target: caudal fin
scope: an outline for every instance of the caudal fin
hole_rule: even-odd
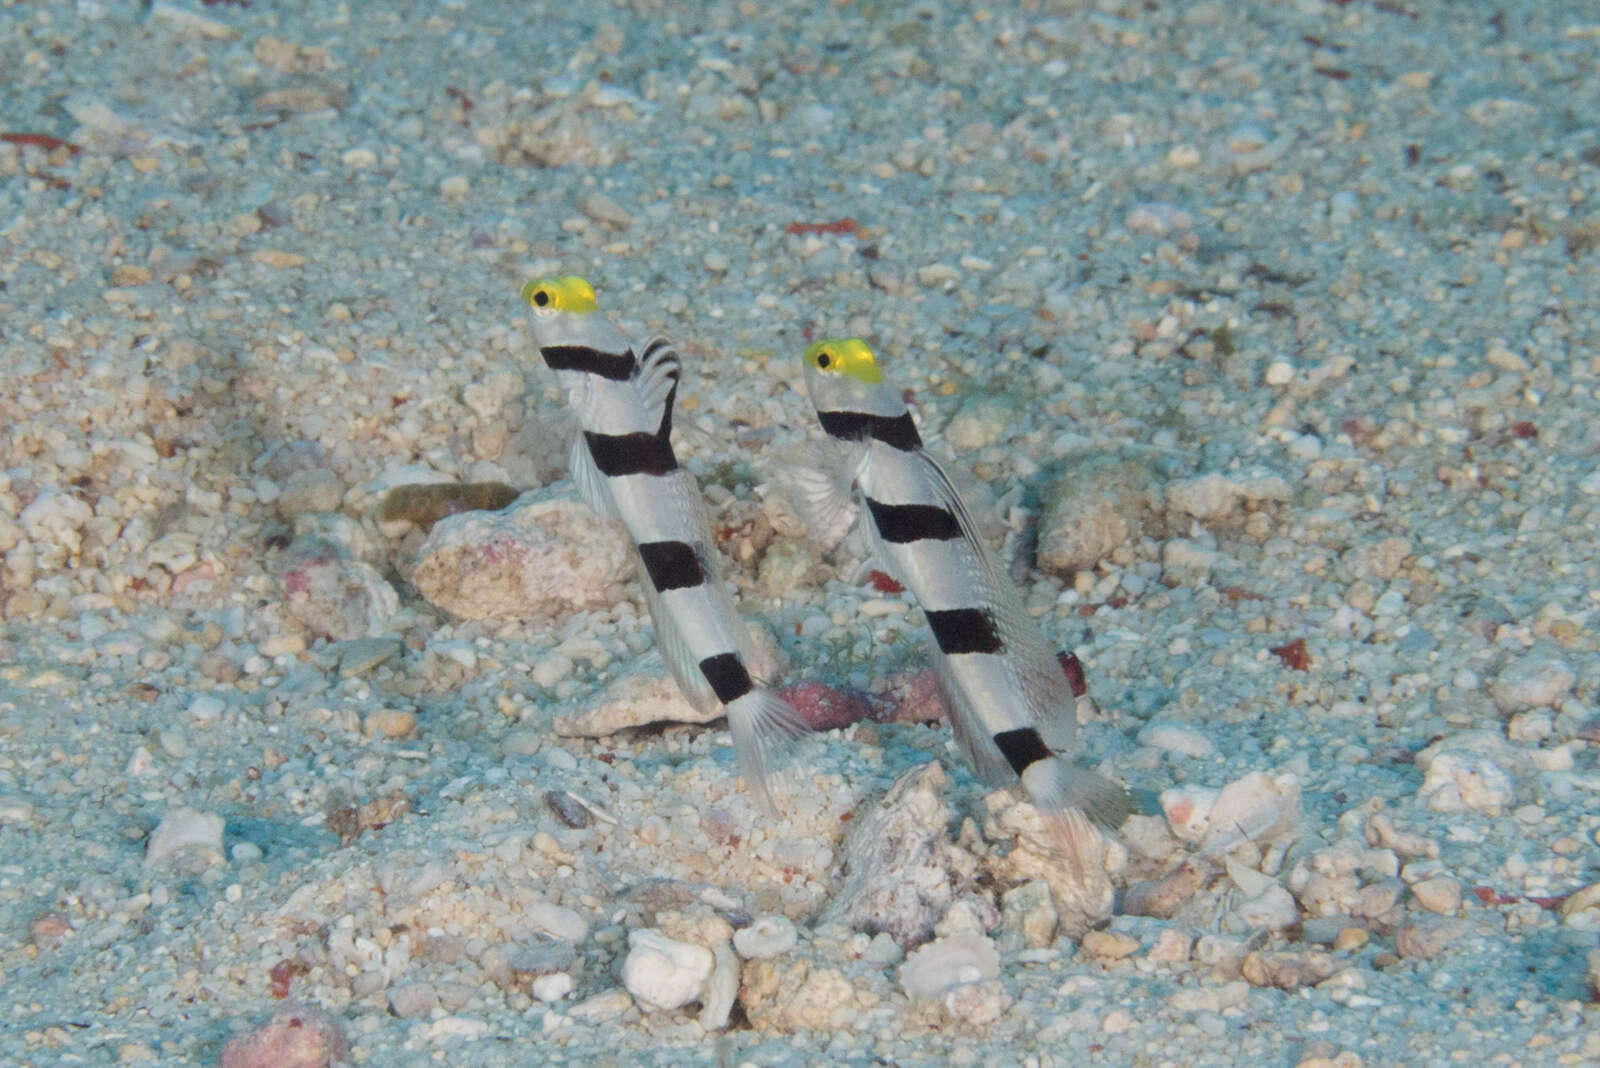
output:
[[[796,711],[785,701],[769,690],[757,687],[729,704],[726,709],[740,773],[764,810],[773,815],[778,814],[770,792],[770,779],[783,757],[808,730]]]
[[[1101,840],[1094,823],[1112,829],[1120,826],[1135,810],[1134,799],[1126,788],[1093,771],[1058,757],[1051,757],[1032,764],[1022,775],[1023,784],[1035,806],[1041,813],[1053,844],[1080,881],[1087,867],[1101,863]]]
[[[1100,867],[1104,863],[1101,836],[1079,808],[1072,807],[1055,809],[1038,808],[1043,818],[1051,852],[1066,864],[1074,880],[1082,885],[1086,880],[1086,873],[1091,869]]]

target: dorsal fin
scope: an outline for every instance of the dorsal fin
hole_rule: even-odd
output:
[[[672,344],[664,338],[654,337],[647,342],[638,358],[638,369],[634,378],[641,400],[648,410],[660,404],[664,409],[664,423],[670,427],[671,411],[681,373],[681,359]]]

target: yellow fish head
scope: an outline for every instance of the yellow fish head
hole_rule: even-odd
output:
[[[827,338],[816,341],[805,349],[802,359],[805,367],[823,375],[842,375],[856,380],[865,385],[877,385],[884,381],[871,348],[860,338]]]
[[[560,312],[578,314],[592,313],[597,310],[597,302],[593,288],[587,280],[577,275],[534,279],[525,284],[521,291],[521,299],[538,313],[545,314]]]

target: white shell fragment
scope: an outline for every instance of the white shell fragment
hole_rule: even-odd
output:
[[[622,969],[623,985],[646,1008],[665,1010],[678,1008],[697,1000],[702,994],[715,966],[714,954],[705,947],[672,940],[653,929],[636,929],[629,933],[630,950]]]
[[[967,933],[934,940],[912,953],[900,967],[899,976],[901,986],[909,997],[929,999],[937,998],[952,988],[963,984],[980,982],[997,977],[999,973],[999,956],[992,941],[985,936]]]
[[[144,863],[146,871],[169,865],[196,872],[222,860],[222,845],[225,822],[223,817],[186,807],[180,807],[168,811],[148,838]]]
[[[1495,813],[1509,806],[1514,801],[1514,786],[1510,775],[1499,765],[1489,758],[1465,751],[1450,751],[1436,754],[1427,768],[1426,776],[1417,794],[1431,810],[1438,812],[1477,810]]]
[[[740,956],[746,959],[768,959],[791,951],[797,945],[797,932],[793,923],[781,914],[757,917],[749,926],[735,932],[733,936],[733,946]]]
[[[1174,753],[1198,759],[1214,756],[1217,751],[1215,744],[1203,733],[1191,727],[1172,723],[1151,723],[1138,732],[1138,741],[1142,744]]]
[[[1161,792],[1160,802],[1173,833],[1182,840],[1200,845],[1205,854],[1227,853],[1248,841],[1267,843],[1292,832],[1298,823],[1300,803],[1299,779],[1291,773],[1270,774],[1255,771],[1215,792],[1202,787],[1185,786]]]

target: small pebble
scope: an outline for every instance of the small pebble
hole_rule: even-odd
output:
[[[1155,723],[1142,728],[1137,735],[1139,743],[1197,759],[1207,758],[1217,754],[1216,745],[1203,733],[1191,727],[1168,723]]]
[[[1564,661],[1545,655],[1531,654],[1518,659],[1505,668],[1488,685],[1489,694],[1501,712],[1507,714],[1525,709],[1551,707],[1571,690],[1576,680],[1576,673]]]
[[[1441,876],[1420,881],[1411,885],[1411,890],[1417,901],[1422,907],[1433,913],[1444,915],[1455,915],[1459,908],[1462,898],[1462,886],[1456,878]]]
[[[396,656],[402,649],[400,641],[391,637],[360,638],[338,643],[336,647],[340,676],[344,678],[357,677],[364,675]]]
[[[756,918],[749,926],[735,932],[733,938],[734,949],[745,959],[768,959],[789,952],[795,948],[798,938],[796,929],[793,923],[781,915],[768,915]]]
[[[380,709],[368,714],[363,720],[363,735],[368,738],[375,738],[380,736],[391,739],[398,739],[406,737],[413,733],[417,727],[418,717],[414,712],[402,709]]]
[[[1094,930],[1084,934],[1081,941],[1081,949],[1087,957],[1102,961],[1112,961],[1119,960],[1131,955],[1139,949],[1140,943],[1138,939],[1120,932]]]
[[[559,972],[537,977],[531,985],[532,995],[542,1002],[550,1003],[562,1000],[570,993],[574,985],[571,976],[563,972]]]

